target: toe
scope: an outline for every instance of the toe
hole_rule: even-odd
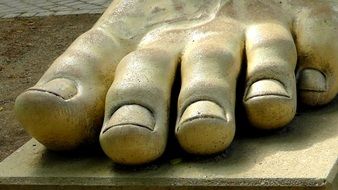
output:
[[[116,76],[112,85],[107,94],[105,120],[100,136],[100,143],[103,150],[113,161],[117,163],[130,165],[147,163],[154,160],[162,155],[166,145],[168,129],[168,120],[171,90],[175,74],[178,56],[158,48],[144,48],[131,53],[124,58],[117,67]]]
[[[295,109],[295,104],[292,100],[290,94],[286,90],[283,84],[277,80],[269,79],[264,79],[256,82],[249,87],[248,86],[247,94],[244,101],[245,103],[247,115],[249,120],[253,126],[264,129],[269,129],[281,127],[287,124],[294,117]]]
[[[92,135],[92,131],[81,127],[84,123],[79,119],[87,117],[76,109],[82,110],[85,108],[80,105],[74,106],[74,97],[78,96],[78,91],[74,81],[66,79],[55,79],[42,85],[38,85],[28,90],[17,97],[15,104],[15,109],[16,115],[19,121],[24,124],[23,127],[35,138],[50,149],[59,150],[72,149],[85,142]]]
[[[276,80],[272,79],[263,79],[254,83],[248,88],[246,96],[246,100],[250,100],[249,99],[261,96],[268,96],[266,95],[276,96],[289,97],[289,96],[286,90],[283,85],[283,84]]]
[[[36,85],[36,86],[29,89],[27,90],[30,91],[38,91],[52,94],[64,100],[67,100],[71,98],[77,94],[77,88],[75,82],[72,81],[68,79],[58,78],[53,80],[52,80],[42,85]]]
[[[154,120],[152,113],[147,109],[141,106],[137,105],[125,105],[120,108],[114,113],[110,119],[107,124],[108,128],[106,128],[102,129],[102,133],[106,133],[104,132],[110,129],[109,128],[121,125],[133,125],[142,127],[147,129],[151,131],[154,130],[155,121]]]
[[[247,62],[247,85],[243,101],[249,122],[255,127],[263,129],[271,129],[283,127],[293,119],[296,109],[296,85],[294,71],[296,63],[296,49],[290,32],[283,25],[269,23],[267,24],[260,24],[249,27],[246,34]]]
[[[115,69],[117,60],[121,58],[126,52],[125,48],[121,48],[123,44],[111,35],[95,26],[92,29],[84,33],[73,42],[62,55],[57,58],[35,86],[22,93],[16,100],[15,107],[16,116],[24,128],[35,138],[49,149],[58,150],[72,149],[84,143],[97,141],[98,133],[102,123],[104,111],[104,99],[108,89],[113,79],[112,73]]]
[[[294,29],[296,36],[296,42],[299,59],[298,60],[298,67],[297,76],[299,100],[304,104],[312,106],[323,105],[328,103],[338,94],[338,61],[338,44],[337,40],[332,40],[338,38],[338,31],[337,27],[338,21],[337,12],[330,7],[322,7],[327,11],[317,11],[323,9],[305,11],[301,12],[298,16],[297,22],[295,22]]]
[[[299,78],[298,89],[302,91],[306,91],[321,92],[325,92],[327,89],[326,79],[325,75],[321,72],[317,70],[313,69],[303,69],[299,74]]]
[[[199,101],[194,103],[187,107],[182,116],[180,120],[176,129],[176,132],[178,140],[182,146],[187,152],[197,154],[209,154],[218,152],[222,151],[230,145],[229,136],[231,139],[234,135],[234,130],[228,130],[230,129],[234,129],[234,126],[228,126],[235,123],[231,122],[228,122],[222,108],[216,104],[210,101]]]
[[[233,33],[218,33],[207,39],[195,40],[195,42],[187,47],[185,53],[182,58],[182,65],[181,69],[182,77],[182,85],[178,102],[178,117],[176,127],[176,136],[182,148],[189,153],[198,154],[211,154],[223,151],[230,145],[233,140],[235,132],[234,110],[236,86],[236,79],[240,69],[242,48],[242,39],[239,30]]]
[[[155,125],[155,119],[152,113],[147,109],[141,106],[137,105],[125,105],[120,108],[115,112],[107,123],[103,128],[100,136],[100,140],[101,146],[108,156],[110,154],[110,158],[116,162],[120,163],[129,164],[139,164],[144,162],[148,162],[153,160],[154,155],[160,155],[162,150],[160,148],[154,141],[158,140],[153,133]],[[139,160],[141,156],[142,160]]]
[[[331,85],[333,84],[328,84],[327,77],[324,73],[316,69],[304,69],[300,71],[299,70],[297,80],[298,78],[298,83],[297,88],[298,86],[299,97],[302,103],[312,106],[321,105],[325,104],[331,101],[331,99],[335,97],[336,92],[335,87]],[[330,78],[334,78],[333,76],[329,76]]]

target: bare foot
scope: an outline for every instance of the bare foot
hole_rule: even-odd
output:
[[[48,148],[55,150],[73,149],[86,142],[95,140],[100,134],[100,143],[105,153],[115,162],[125,164],[142,164],[156,159],[163,153],[167,140],[171,90],[178,87],[173,85],[177,68],[181,71],[182,83],[178,100],[178,115],[175,133],[180,144],[187,152],[197,154],[210,154],[220,152],[226,149],[232,141],[235,133],[235,120],[236,82],[241,68],[245,68],[245,83],[238,84],[246,88],[244,97],[237,97],[237,101],[242,101],[247,112],[246,116],[253,126],[264,129],[271,129],[283,127],[292,120],[295,114],[297,101],[313,106],[326,104],[336,96],[338,89],[338,3],[333,1],[279,0],[261,1],[257,0],[217,1],[136,1],[114,1],[92,29],[80,36],[51,66],[36,85],[23,93],[17,98],[15,108],[19,120],[30,134]]]

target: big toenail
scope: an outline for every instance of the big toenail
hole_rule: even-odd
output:
[[[116,111],[113,114],[103,130],[103,133],[107,131],[111,128],[117,126],[129,126],[131,125],[145,128],[150,130],[154,130],[155,122],[155,120],[152,113],[147,109],[139,105],[125,105],[121,107]]]
[[[326,79],[325,75],[321,72],[317,70],[313,69],[304,69],[299,73],[298,84],[298,89],[308,91],[324,92],[327,90],[326,83]]]
[[[27,90],[30,91],[39,91],[52,94],[66,100],[71,98],[77,94],[77,88],[74,81],[67,79],[61,78],[57,78],[59,79],[54,79],[46,83],[41,85],[37,85]]]
[[[272,79],[262,79],[264,80],[260,80],[252,84],[247,91],[246,96],[246,100],[248,100],[255,97],[271,95],[280,96],[289,97],[289,96],[283,84],[280,82],[276,80]]]
[[[191,105],[187,107],[182,116],[180,120],[180,124],[191,121],[199,119],[218,119],[226,121],[226,117],[225,117],[223,109],[220,106],[213,102],[209,101],[198,101],[191,104]]]

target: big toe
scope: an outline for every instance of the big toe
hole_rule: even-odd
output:
[[[85,106],[77,101],[78,91],[75,82],[67,79],[55,79],[42,85],[38,85],[29,89],[17,97],[15,104],[15,110],[17,119],[21,122],[23,126],[28,132],[30,134],[48,148],[54,150],[63,150],[72,149],[89,140],[93,132],[85,127],[91,125],[85,121],[89,121],[85,113],[78,110],[85,110]]]

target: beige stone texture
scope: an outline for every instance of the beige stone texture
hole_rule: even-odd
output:
[[[169,115],[175,111],[177,120],[175,131],[178,142],[188,153],[208,155],[221,152],[230,146],[238,126],[235,122],[235,117],[248,119],[251,125],[262,129],[271,130],[284,127],[293,120],[299,102],[314,106],[320,106],[329,103],[338,94],[338,53],[338,14],[338,1],[276,0],[265,1],[257,0],[238,0],[234,1],[222,0],[174,0],[170,1],[116,0],[109,7],[93,27],[75,40],[63,54],[59,56],[36,84],[17,97],[15,107],[17,119],[31,136],[51,150],[71,150],[99,139],[102,149],[114,163],[132,165],[148,163],[159,158],[166,149],[169,127]],[[242,105],[246,113],[234,114]],[[171,95],[179,90],[177,97]],[[182,82],[174,85],[175,79]]]
[[[287,190],[308,190],[321,189],[334,190],[338,189],[338,97],[332,104],[312,111],[300,112],[292,123],[287,126],[284,130],[264,135],[246,135],[236,136],[231,149],[227,152],[211,158],[198,158],[179,153],[177,149],[171,154],[167,152],[163,158],[153,164],[136,167],[129,167],[113,164],[110,159],[99,152],[71,153],[60,154],[48,151],[34,139],[30,141],[6,159],[0,163],[0,189],[129,189],[194,189],[259,190],[264,189]]]

